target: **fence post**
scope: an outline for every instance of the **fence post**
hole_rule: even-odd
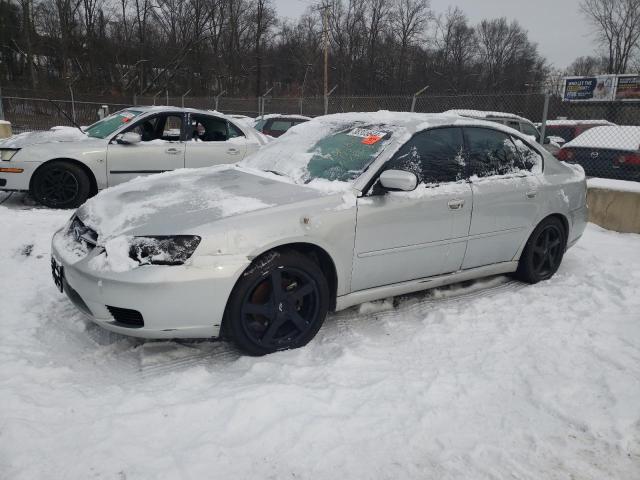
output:
[[[137,94],[134,93],[133,96],[133,105],[136,106],[137,106]]]
[[[1,86],[0,89],[0,120],[4,120],[5,119],[4,115],[3,106],[3,99],[1,90]]]
[[[303,97],[301,96],[299,100],[300,111],[300,115],[303,115]]]
[[[226,93],[226,90],[224,90],[215,96],[215,110],[218,111],[219,111],[219,101],[220,97]]]
[[[430,87],[427,85],[415,93],[414,94],[412,98],[411,108],[410,112],[415,112],[415,108],[417,97],[420,95]]]
[[[69,89],[71,97],[72,117],[74,123],[76,122],[76,118],[75,105],[73,91],[71,83],[69,85]]]
[[[265,102],[266,98],[270,93],[273,89],[275,87],[271,87],[260,97],[261,99],[261,120],[264,116],[265,108]]]
[[[188,91],[184,93],[181,98],[181,105],[183,109],[185,107],[184,102],[185,97],[189,94],[192,89],[191,88],[187,90]]]
[[[328,110],[329,98],[333,92],[337,89],[338,85],[335,85],[331,90],[324,95],[324,114],[326,115],[328,114]]]
[[[546,133],[546,126],[548,118],[548,113],[550,98],[551,94],[547,91],[545,93],[545,97],[541,127],[540,136],[540,144],[544,144]]]
[[[168,107],[169,103],[169,93],[167,88],[166,93],[166,104]]]

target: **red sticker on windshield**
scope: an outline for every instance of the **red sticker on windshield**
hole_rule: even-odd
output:
[[[381,137],[383,136],[375,135],[369,135],[363,139],[361,143],[367,145],[372,145],[376,143],[383,138]]]

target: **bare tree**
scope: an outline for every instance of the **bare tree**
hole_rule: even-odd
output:
[[[399,81],[401,94],[405,91],[407,72],[407,56],[410,48],[423,38],[428,22],[432,17],[432,13],[430,9],[430,4],[428,0],[397,0],[396,8],[393,17],[392,26],[392,30],[397,38],[399,45]]]
[[[627,72],[630,59],[639,50],[640,28],[640,0],[582,0],[581,9],[594,27],[599,43],[605,50],[608,57],[607,68],[607,73],[615,74]]]

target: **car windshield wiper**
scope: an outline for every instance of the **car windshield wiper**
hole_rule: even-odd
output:
[[[274,170],[263,170],[266,172],[275,174],[275,175],[288,177],[289,176],[281,172]]]

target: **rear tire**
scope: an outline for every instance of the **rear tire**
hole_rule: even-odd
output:
[[[566,246],[567,239],[564,225],[561,220],[555,217],[549,217],[541,222],[532,233],[525,247],[521,256],[516,274],[517,278],[527,283],[534,284],[551,278],[557,271],[562,261]]]
[[[51,208],[76,208],[83,204],[89,196],[91,191],[91,182],[86,172],[79,166],[67,161],[51,161],[38,168],[32,180],[30,192],[32,197],[39,203]]]
[[[239,279],[230,296],[223,324],[224,331],[243,352],[256,356],[304,346],[316,335],[323,323],[328,311],[329,303],[329,291],[326,279],[318,265],[311,259],[294,251],[288,250],[282,252],[272,251],[256,259]]]

